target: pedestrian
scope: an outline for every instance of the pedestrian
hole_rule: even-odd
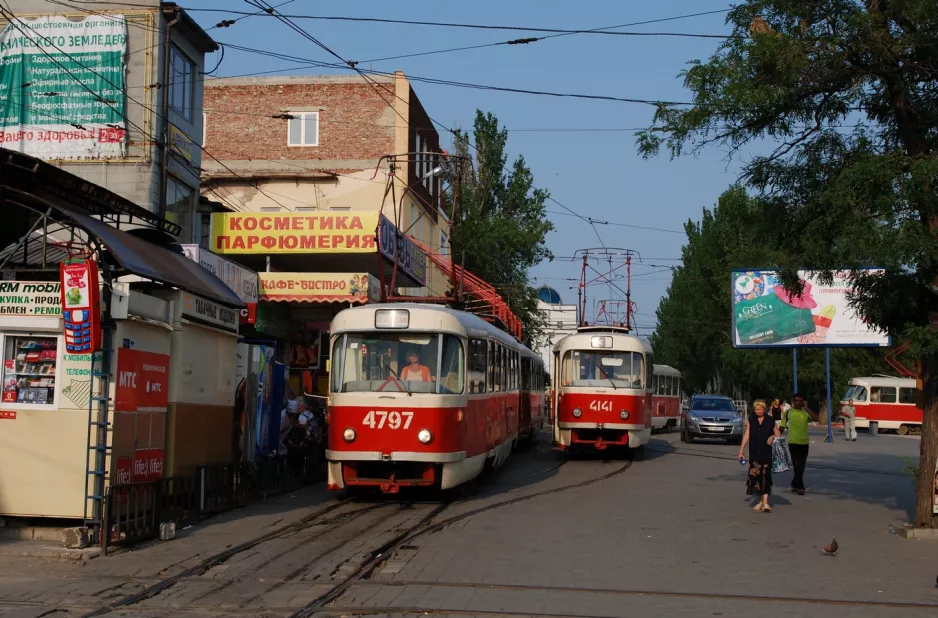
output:
[[[754,409],[754,414],[748,417],[743,439],[739,452],[739,459],[743,459],[745,446],[749,445],[749,469],[747,479],[747,495],[759,497],[759,501],[752,511],[770,513],[771,509],[769,502],[772,484],[772,445],[774,441],[781,433],[774,423],[771,417],[766,414],[766,403],[762,400],[756,400],[753,405]]]
[[[857,441],[856,420],[856,409],[852,397],[847,403],[841,407],[841,417],[843,424],[845,435],[845,439],[848,441]]]
[[[782,406],[780,399],[776,397],[773,401],[771,406],[769,410],[769,414],[771,418],[775,423],[776,426],[779,426],[781,422],[783,413]]]
[[[794,471],[791,488],[797,495],[804,495],[805,487],[803,478],[809,451],[810,442],[808,428],[811,421],[817,422],[817,416],[807,408],[804,397],[799,393],[795,393],[793,397],[793,405],[786,413],[781,424],[781,429],[788,432],[788,444]]]

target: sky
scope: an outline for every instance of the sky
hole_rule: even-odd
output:
[[[740,164],[718,148],[673,161],[666,155],[646,161],[636,151],[634,132],[620,130],[649,126],[655,109],[643,104],[527,95],[413,82],[412,86],[431,117],[449,127],[470,128],[477,109],[493,113],[508,130],[509,160],[522,154],[532,170],[536,186],[546,189],[556,200],[581,216],[610,223],[593,225],[548,201],[549,216],[556,229],[548,238],[548,246],[557,259],[533,268],[531,283],[551,285],[567,303],[575,303],[581,262],[569,260],[578,249],[605,247],[634,250],[632,292],[639,334],[649,334],[655,326],[655,310],[670,281],[670,267],[680,262],[684,222],[699,219],[703,208],[714,206],[720,194],[738,179]],[[677,74],[693,59],[705,60],[719,47],[720,39],[649,36],[568,35],[525,45],[510,45],[374,62],[370,60],[416,53],[497,42],[539,35],[535,32],[484,30],[323,20],[296,20],[297,24],[347,60],[358,60],[360,67],[465,82],[524,89],[654,100],[688,101],[689,96]],[[674,0],[652,3],[629,0],[476,0],[472,2],[381,2],[372,0],[338,3],[295,0],[278,9],[288,15],[346,16],[569,29],[592,29],[730,8],[726,0]],[[336,59],[274,18],[257,16],[242,20],[228,28],[209,31],[217,41],[331,62]],[[619,29],[632,32],[728,34],[723,13]],[[296,65],[269,57],[228,50],[216,74],[221,77],[288,68]],[[180,4],[207,30],[230,15],[196,9],[257,10],[243,0],[180,0]],[[622,293],[605,284],[588,288],[588,318],[597,310],[597,300],[620,298]],[[303,68],[277,74],[322,74],[335,71]],[[218,59],[214,56],[205,62],[210,68]],[[569,129],[605,129],[601,131],[573,131]],[[624,290],[625,281],[614,282]]]

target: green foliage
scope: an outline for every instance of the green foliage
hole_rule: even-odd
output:
[[[546,235],[554,228],[546,217],[545,203],[550,194],[534,187],[533,175],[521,155],[508,167],[506,154],[507,130],[500,128],[496,116],[477,111],[472,138],[474,149],[469,146],[470,135],[461,132],[456,134],[456,154],[473,160],[473,166],[462,166],[458,185],[459,196],[454,196],[457,205],[451,240],[454,258],[458,263],[464,256],[466,269],[495,286],[524,325],[526,343],[531,344],[539,338],[543,327],[541,314],[537,310],[537,294],[528,282],[528,271],[544,259],[553,259],[546,245]]]
[[[938,169],[938,4],[935,0],[745,0],[727,14],[733,33],[707,62],[695,62],[681,75],[694,100],[690,109],[661,105],[656,112],[655,125],[638,136],[638,149],[648,157],[666,149],[671,156],[697,152],[710,145],[720,145],[733,157],[742,151],[757,153],[744,164],[744,182],[755,194],[776,236],[786,239],[785,250],[774,254],[786,286],[796,287],[796,269],[807,268],[828,276],[832,271],[872,265],[886,268],[885,276],[859,272],[852,281],[855,291],[848,300],[866,320],[912,342],[921,362],[925,410],[920,470],[934,470],[938,453],[938,331],[927,328],[930,313],[938,311],[938,199],[935,192]],[[919,476],[916,521],[919,525],[935,525],[930,498],[934,482],[928,474]]]
[[[658,327],[652,339],[657,361],[677,367],[683,372],[688,392],[707,391],[741,395],[747,398],[790,398],[793,384],[791,352],[787,350],[741,350],[733,348],[730,333],[732,308],[730,272],[735,269],[771,267],[788,246],[787,240],[773,232],[772,220],[765,218],[765,205],[762,199],[748,196],[742,187],[736,186],[725,192],[713,210],[704,209],[700,222],[688,222],[685,226],[688,239],[682,253],[682,263],[674,271],[672,282],[657,311]],[[838,401],[851,377],[890,372],[880,351],[849,349],[832,350],[832,400]],[[826,374],[823,350],[801,350],[799,354],[799,389],[807,395],[817,410],[826,399]]]

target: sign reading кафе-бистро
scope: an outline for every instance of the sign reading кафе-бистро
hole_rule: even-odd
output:
[[[47,160],[108,159],[126,157],[125,83],[127,44],[127,24],[123,15],[111,14],[105,16],[89,16],[79,19],[58,15],[15,20],[0,31],[0,146]]]
[[[58,317],[62,315],[61,298],[61,286],[59,282],[43,282],[1,281],[0,286],[0,315],[16,315],[36,317]]]

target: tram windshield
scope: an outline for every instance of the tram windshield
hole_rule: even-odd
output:
[[[644,357],[640,352],[570,351],[564,355],[562,385],[576,387],[607,387],[641,389],[645,387],[645,378]]]
[[[867,391],[865,386],[859,385],[850,385],[843,399],[845,401],[852,399],[856,402],[866,402],[867,398]]]
[[[413,394],[461,394],[464,388],[465,358],[462,341],[454,335],[407,333],[363,333],[342,335],[336,339],[331,359],[332,392],[407,392]]]

